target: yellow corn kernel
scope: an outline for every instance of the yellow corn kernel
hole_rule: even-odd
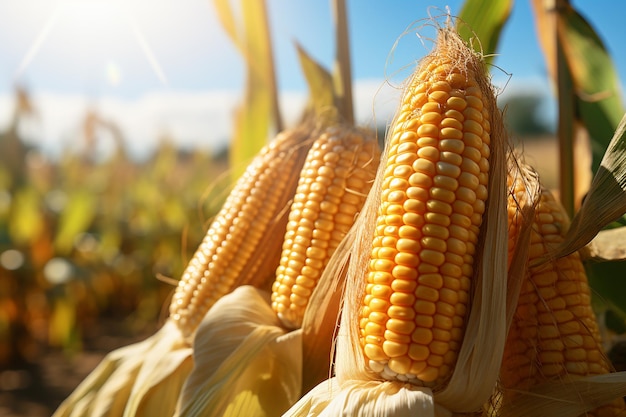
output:
[[[489,112],[483,112],[483,108],[495,111],[493,96],[480,59],[458,48],[448,48],[446,36],[442,35],[434,52],[421,63],[405,91],[398,115],[390,131],[389,151],[386,162],[376,228],[366,290],[360,319],[361,341],[365,358],[371,370],[388,379],[397,379],[421,385],[436,386],[449,377],[455,365],[463,333],[476,247],[488,188],[490,129]],[[378,282],[379,274],[391,272],[391,281],[386,284],[394,291],[391,295],[377,293],[372,285]],[[388,331],[374,338],[369,333],[373,312],[384,313],[387,320],[376,324]],[[411,336],[409,341],[397,337],[397,333]],[[389,331],[394,331],[394,340],[388,339]],[[393,329],[404,329],[403,334]]]
[[[515,396],[516,391],[527,390],[539,383],[606,373],[611,372],[611,366],[602,350],[599,329],[590,302],[590,292],[584,267],[579,254],[575,253],[529,269],[523,283],[514,317],[507,337],[501,370],[501,378],[505,401]],[[569,225],[569,220],[564,210],[548,190],[542,189],[531,233],[529,264],[548,253],[548,246],[562,241]],[[522,183],[514,178],[509,178],[510,195],[509,200],[509,261],[513,252],[519,225],[516,207],[517,198],[523,198],[525,190]],[[597,409],[588,415],[616,416],[625,410],[623,399],[619,399]]]
[[[342,127],[332,127],[323,132],[313,145],[308,155],[300,176],[296,193],[289,216],[289,221],[285,235],[282,254],[272,289],[272,307],[285,326],[292,328],[300,327],[308,301],[330,257],[352,225],[365,200],[375,177],[379,162],[380,152],[377,142],[364,132],[352,131]]]
[[[261,265],[275,270],[280,254],[280,245],[263,245],[263,237],[275,224],[284,208],[295,192],[297,182],[290,178],[302,169],[311,142],[308,138],[311,130],[303,127],[280,133],[275,140],[260,151],[237,182],[210,226],[203,240],[183,273],[170,304],[170,316],[177,324],[185,337],[191,336],[206,313],[219,298],[230,292],[238,285],[251,283],[259,275],[267,277],[269,273],[259,269]]]

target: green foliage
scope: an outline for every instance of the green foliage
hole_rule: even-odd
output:
[[[96,215],[97,196],[86,189],[79,189],[72,192],[68,197],[68,201],[60,216],[58,223],[58,228],[54,243],[56,251],[59,255],[68,255],[71,251],[75,240],[78,235],[86,231]]]
[[[510,15],[513,4],[513,0],[494,0],[490,1],[476,0],[466,0],[460,13],[457,28],[459,33],[463,39],[469,42],[476,51],[485,55],[485,61],[488,65],[493,59],[494,55],[497,51],[500,34]]]
[[[251,1],[242,0],[241,5],[242,17],[241,22],[237,21],[230,0],[214,0],[214,5],[224,28],[243,56],[247,71],[246,76],[245,99],[237,110],[234,120],[234,130],[230,145],[230,159],[232,170],[232,178],[237,179],[243,172],[248,163],[268,141],[272,125],[278,131],[282,130],[282,124],[278,104],[272,52],[265,4],[265,0]]]
[[[557,26],[558,39],[562,44],[563,50],[572,79],[576,98],[575,102],[577,113],[592,138],[592,169],[595,173],[624,112],[616,70],[611,58],[602,41],[591,25],[572,7],[568,5],[559,15],[559,22]]]
[[[17,190],[13,194],[8,227],[12,240],[19,244],[28,244],[34,242],[43,231],[44,225],[44,220],[41,215],[41,195],[32,187],[26,186]]]
[[[333,77],[324,67],[317,62],[304,50],[302,46],[296,43],[296,47],[301,67],[309,88],[309,106],[316,115],[321,116],[327,116],[333,119],[337,118],[336,98]]]
[[[517,94],[506,99],[499,103],[501,107],[505,110],[504,114],[507,127],[515,136],[527,136],[540,135],[550,133],[550,128],[545,121],[540,119],[540,113],[542,98],[539,94],[530,92]]]

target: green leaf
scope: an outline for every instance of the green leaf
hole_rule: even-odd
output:
[[[305,51],[303,47],[296,42],[295,44],[300,62],[301,68],[304,74],[309,90],[309,105],[317,116],[327,115],[333,120],[337,115],[336,101],[334,83],[333,77],[329,71],[316,61]]]
[[[559,91],[559,134],[561,167],[560,172],[561,182],[560,186],[561,200],[570,215],[588,190],[590,174],[598,171],[602,157],[623,113],[616,72],[610,57],[598,35],[588,22],[566,1],[555,9],[541,0],[533,0],[537,32],[545,57],[548,70]],[[589,162],[580,162],[587,158]]]
[[[592,168],[594,172],[598,169],[601,160],[612,136],[619,123],[624,111],[621,99],[618,78],[613,62],[606,48],[596,32],[586,20],[569,5],[559,14],[558,34],[573,81],[577,99],[576,104],[578,108],[579,115],[587,129],[592,140],[592,149],[593,155]]]
[[[43,217],[40,210],[41,202],[41,198],[38,192],[32,187],[26,187],[17,191],[13,198],[9,223],[9,233],[12,241],[18,244],[26,244],[32,242],[38,238],[43,231],[45,226]]]
[[[58,229],[54,242],[58,254],[68,254],[71,252],[76,236],[88,230],[96,214],[96,197],[92,193],[82,190],[71,193],[68,199],[68,202],[60,217]]]
[[[457,21],[457,29],[462,38],[467,42],[469,42],[476,51],[485,55],[485,62],[488,64],[492,61],[497,50],[500,34],[510,15],[513,4],[513,0],[494,0],[490,1],[476,0],[466,0],[462,8]],[[478,38],[478,42],[472,40],[472,38]]]
[[[240,34],[236,23],[233,11],[230,5],[230,0],[214,0],[214,5],[217,12],[218,17],[224,29],[231,38],[231,40],[235,43],[236,47],[240,49],[243,54],[244,49]]]
[[[279,110],[268,22],[265,1],[261,0],[242,0],[241,4],[243,32],[239,29],[232,9],[228,0],[214,0],[214,4],[224,28],[244,57],[247,68],[245,98],[241,106],[237,109],[235,119],[235,128],[231,142],[230,159],[233,178],[238,178],[243,172],[247,164],[267,142],[272,121],[276,130],[282,130],[282,123]]]
[[[52,314],[49,322],[48,339],[50,345],[59,347],[70,348],[72,344],[76,344],[76,335],[73,334],[77,331],[76,320],[76,306],[74,300],[70,297],[63,297],[56,300],[52,309]]]
[[[267,144],[270,125],[270,115],[269,94],[260,76],[255,72],[249,72],[247,76],[246,90],[244,102],[236,111],[234,121],[234,129],[231,141],[230,157],[231,173],[233,179],[238,179],[245,170],[247,165],[259,151],[263,146]]]

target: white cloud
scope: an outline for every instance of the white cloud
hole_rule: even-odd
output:
[[[24,130],[27,140],[51,155],[57,155],[64,149],[78,150],[83,145],[81,127],[87,111],[94,108],[102,119],[115,123],[123,134],[127,148],[133,155],[141,157],[149,154],[165,134],[174,139],[179,146],[187,148],[198,147],[210,150],[218,150],[226,146],[233,128],[234,110],[241,99],[241,92],[226,91],[172,91],[147,94],[137,99],[126,99],[110,97],[91,99],[84,96],[45,92],[35,93],[32,98],[38,117],[30,119]],[[354,88],[355,117],[358,124],[372,127],[376,125],[385,126],[391,122],[400,99],[401,86],[374,79],[356,81]],[[305,103],[306,94],[302,92],[283,92],[281,96],[281,108],[286,124],[291,126],[298,119]],[[0,131],[8,128],[13,112],[13,97],[0,94]],[[514,94],[522,84],[527,91],[531,84],[546,92],[545,86],[538,86],[537,79],[530,83],[512,80],[504,90],[504,94]],[[113,141],[103,133],[101,148],[102,153],[110,151]]]
[[[143,157],[154,149],[165,133],[179,145],[186,148],[197,147],[212,150],[218,150],[227,145],[233,126],[234,111],[241,98],[241,92],[229,91],[191,92],[185,91],[170,91],[147,94],[137,99],[127,99],[111,97],[92,99],[79,95],[45,92],[33,93],[32,100],[38,115],[27,120],[23,130],[26,140],[51,155],[57,155],[64,149],[79,150],[83,145],[82,124],[88,111],[95,110],[101,119],[114,123],[123,134],[127,148],[134,156]],[[381,81],[365,80],[356,84],[354,88],[356,119],[358,123],[368,125],[388,123],[397,103],[396,91]],[[298,119],[306,101],[306,94],[302,92],[283,92],[281,96],[281,108],[286,124],[291,125]],[[5,130],[9,125],[14,108],[13,97],[0,94],[0,130]],[[98,137],[104,142],[98,149],[103,152],[109,152],[113,146],[111,138],[103,132]]]
[[[370,79],[359,81],[355,85],[353,94],[355,103],[355,118],[358,124],[365,125],[372,127],[376,125],[388,125],[392,119],[398,106],[401,95],[401,88],[381,80]]]
[[[212,150],[220,149],[227,143],[232,127],[233,111],[239,99],[238,94],[234,92],[179,92],[174,91],[145,95],[138,99],[123,99],[111,97],[102,97],[96,100],[91,100],[83,96],[45,92],[33,94],[32,100],[37,111],[37,116],[28,120],[26,132],[26,139],[48,153],[54,155],[67,148],[77,151],[82,145],[82,124],[88,111],[95,110],[101,119],[114,123],[121,131],[127,148],[133,155],[141,157],[152,151],[165,134],[173,138],[181,147],[200,147]],[[0,96],[0,129],[4,130],[8,127],[13,109],[12,97]],[[112,143],[104,144],[104,151],[110,150]]]

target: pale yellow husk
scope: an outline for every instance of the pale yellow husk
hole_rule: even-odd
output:
[[[179,394],[185,378],[191,370],[191,347],[186,344],[174,323],[168,321],[156,334],[141,342],[115,350],[108,354],[98,366],[55,411],[53,417],[83,417],[152,416],[158,410],[159,414],[170,415],[174,412]]]
[[[111,352],[92,373],[57,410],[53,417],[224,416],[278,416],[297,401],[301,393],[302,369],[302,331],[285,332],[269,304],[270,293],[248,286],[243,286],[218,301],[208,312],[199,327],[192,347],[187,342],[174,322],[170,320],[153,336],[139,343]]]
[[[164,415],[172,415],[174,411],[183,385],[193,366],[192,349],[184,340],[182,333],[173,322],[169,321],[163,327],[168,330],[156,342],[151,348],[147,355],[143,356],[143,362],[136,379],[127,404],[124,411],[124,417],[130,417]]]
[[[283,415],[286,416],[302,417],[309,416],[317,416],[321,415],[333,399],[335,394],[339,391],[339,386],[336,378],[332,377],[321,382],[309,391]]]
[[[176,416],[272,416],[279,415],[300,398],[302,370],[301,330],[286,333],[269,304],[270,294],[250,286],[241,286],[231,293],[221,298],[211,309],[200,324],[193,344],[195,365],[184,386]]]

